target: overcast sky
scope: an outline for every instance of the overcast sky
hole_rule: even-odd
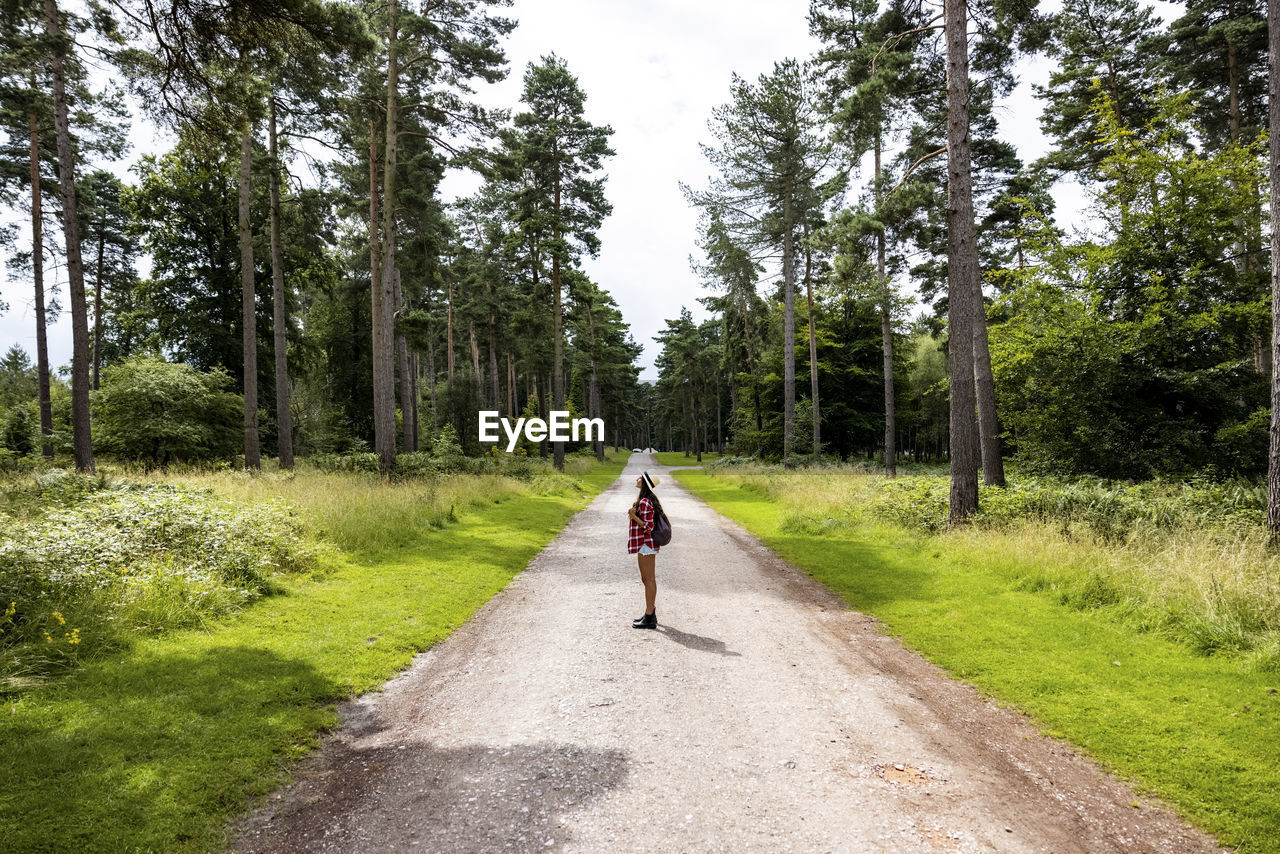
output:
[[[602,249],[597,259],[585,259],[586,272],[616,298],[637,342],[644,346],[642,379],[656,379],[653,363],[659,349],[651,338],[686,305],[699,317],[706,316],[695,300],[704,293],[688,262],[696,247],[696,214],[686,206],[677,183],[704,185],[710,172],[697,143],[710,141],[706,123],[713,107],[726,101],[731,73],[751,78],[771,70],[776,59],[811,56],[817,46],[807,32],[807,0],[673,0],[517,0],[510,14],[520,22],[507,44],[512,70],[507,80],[481,93],[485,104],[516,108],[525,65],[552,51],[565,60],[587,94],[587,119],[614,128],[606,191],[614,211],[601,230]],[[1022,62],[1020,89],[1002,105],[1001,129],[1027,161],[1044,153],[1048,145],[1038,131],[1039,104],[1031,96],[1030,83],[1046,80],[1046,61]],[[0,353],[16,342],[34,356],[34,322],[29,281],[9,282],[7,270],[0,274],[0,298],[11,307],[0,319]],[[53,366],[69,365],[71,352],[69,312],[50,328],[50,355]],[[168,149],[170,141],[148,124],[138,122],[130,162],[141,154]],[[1067,225],[1077,220],[1086,203],[1079,190],[1068,185],[1057,190],[1059,220]],[[446,178],[445,197],[472,192],[476,180],[464,174]],[[1157,10],[1168,20],[1179,6],[1156,1]],[[123,177],[128,163],[113,167]]]

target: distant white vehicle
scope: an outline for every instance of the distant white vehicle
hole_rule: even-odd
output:
[[[635,453],[641,453],[641,449],[637,448],[633,448],[632,451]]]

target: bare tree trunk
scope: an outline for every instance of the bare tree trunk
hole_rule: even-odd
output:
[[[809,351],[811,390],[813,446],[812,455],[814,463],[820,462],[821,452],[819,390],[819,384],[816,342],[816,323],[814,311],[812,288],[812,251],[807,242],[808,232],[808,224],[805,228],[805,279],[808,313],[809,341]]]
[[[562,279],[559,247],[552,254],[552,273],[554,296],[553,334],[554,340],[553,352],[554,356],[553,375],[554,379],[553,408],[557,410],[563,410],[565,401],[565,387],[562,375],[563,365],[563,356]],[[560,239],[559,222],[561,203],[561,184],[558,169],[555,182],[553,215],[556,223],[554,235],[557,246]],[[564,443],[555,441],[553,458],[555,469],[562,471],[564,467]]]
[[[885,422],[884,449],[886,476],[896,477],[896,410],[893,368],[892,291],[887,275],[885,237],[882,228],[877,233],[877,272],[881,293],[880,305],[883,364]],[[878,212],[880,203],[881,147],[881,137],[877,131],[874,154],[876,206]]]
[[[447,367],[447,381],[452,384],[454,377],[454,365],[455,361],[454,354],[453,329],[453,286],[451,278],[447,287],[447,351],[446,355]]]
[[[501,398],[495,323],[491,312],[489,318],[489,340],[488,344],[489,356],[490,387],[490,407],[495,410],[499,407]]]
[[[473,321],[469,321],[469,334],[471,357],[472,355],[473,378],[478,396],[483,391],[483,374],[481,373],[478,341],[475,332]]]
[[[592,417],[598,417],[603,420],[603,410],[600,394],[596,362],[594,357],[591,362],[591,371],[589,393],[589,397],[593,401],[592,408],[594,414],[588,413]],[[599,462],[604,462],[605,456],[605,439],[602,431],[600,436],[592,441],[596,457]]]
[[[279,178],[281,167],[278,152],[276,99],[273,91],[270,95],[269,124],[269,157],[270,235],[272,268],[274,369],[275,369],[278,458],[280,468],[286,470],[294,469],[294,458],[291,409],[291,386],[288,369],[287,332],[288,327],[283,272],[283,254],[280,230],[280,201]]]
[[[500,397],[500,387],[496,339],[495,317],[493,311],[493,298],[492,285],[487,270],[484,276],[485,293],[488,304],[489,361],[490,381],[490,407],[495,410],[499,407]],[[483,234],[478,221],[472,220],[477,234],[478,247],[481,252],[485,251],[485,243]]]
[[[434,354],[434,339],[429,336],[427,349],[428,361],[428,378],[429,400],[431,411],[431,430],[434,431],[437,408],[436,395],[436,385],[437,373]]]
[[[411,435],[413,442],[413,450],[417,452],[420,448],[419,391],[418,383],[419,369],[419,355],[417,349],[410,355],[410,384],[409,389],[410,395],[409,404],[411,412],[410,417],[413,429]]]
[[[980,453],[984,483],[989,486],[1006,486],[994,388],[993,372],[990,355],[985,306],[982,293],[980,274],[974,274],[973,328],[974,344],[973,351],[980,440]]]
[[[794,305],[795,301],[794,286],[794,244],[791,189],[788,182],[784,203],[783,222],[784,335],[784,442],[783,453],[784,467],[793,468],[792,452],[795,422],[795,359],[794,346],[795,330]]]
[[[977,290],[978,269],[973,207],[968,101],[969,89],[967,43],[968,0],[948,0],[944,10],[947,63],[947,138],[948,160],[947,211],[948,252],[950,422],[950,456],[951,478],[949,521],[951,525],[963,525],[978,509],[978,478],[979,451],[974,372],[974,321],[976,312],[972,304]]]
[[[691,436],[695,449],[697,463],[702,463],[702,452],[704,436],[699,432],[697,412],[694,403],[694,399],[696,396],[695,389],[691,388],[690,392],[691,430]]]
[[[47,341],[46,314],[43,279],[43,222],[38,141],[38,119],[34,112],[29,117],[30,149],[30,168],[33,245],[32,257],[35,301],[37,361],[41,440],[41,454],[46,457],[53,457],[50,375]]]
[[[717,384],[717,435],[716,452],[723,455],[723,437],[722,414],[722,396],[719,384]]]
[[[507,394],[508,416],[514,416],[518,410],[516,395],[517,390],[513,356],[509,351],[507,354],[507,373],[508,377],[507,388]]]
[[[396,452],[395,413],[395,378],[394,301],[391,289],[391,279],[395,266],[396,220],[396,193],[398,134],[398,73],[397,0],[389,0],[388,8],[387,75],[387,94],[385,124],[382,192],[382,274],[378,289],[379,299],[373,321],[376,332],[373,363],[374,375],[375,437],[382,473],[386,476],[394,468]]]
[[[243,424],[246,468],[257,469],[261,468],[258,421],[256,310],[255,276],[250,215],[250,189],[252,157],[252,126],[247,116],[243,120],[241,130],[241,161],[238,180],[239,187],[238,220],[241,276],[243,383]]]
[[[384,290],[384,273],[382,264],[380,187],[377,172],[378,165],[376,125],[371,119],[369,126],[369,170],[370,204],[368,232],[369,236],[371,280],[371,360],[373,376],[375,446],[380,452],[380,468],[384,465],[381,455],[382,445],[388,430],[386,422],[386,403],[384,399],[390,388],[380,379],[385,367],[381,362],[390,332],[383,324],[384,303],[389,302]],[[394,413],[390,430],[394,444]]]
[[[596,355],[596,340],[594,324],[594,308],[593,304],[587,304],[587,309],[589,332],[589,342],[591,350],[590,369],[587,404],[588,417],[603,417],[599,388]],[[599,462],[604,462],[604,439],[603,435],[597,440],[593,440],[593,449]]]
[[[553,381],[549,376],[546,381],[545,390],[540,389],[540,397],[539,416],[545,419],[549,418],[550,401],[552,397],[552,389]],[[547,459],[549,452],[549,443],[545,438],[540,444],[540,458]]]
[[[95,468],[90,428],[87,312],[75,185],[75,161],[72,149],[65,89],[60,24],[55,0],[44,0],[45,25],[46,33],[57,46],[51,55],[55,117],[55,135],[59,161],[59,174],[63,208],[63,221],[73,333],[72,383],[72,415],[75,461],[78,472],[93,472]]]
[[[1274,538],[1280,537],[1280,372],[1273,371],[1271,377],[1271,410],[1269,436],[1267,526]],[[1280,128],[1280,0],[1268,0],[1268,22],[1270,67],[1269,78],[1269,119],[1271,129]],[[1271,222],[1272,358],[1273,364],[1280,364],[1280,224],[1273,215]],[[1280,133],[1270,133],[1270,184],[1273,194],[1280,186]]]
[[[95,284],[94,324],[93,339],[92,387],[95,391],[100,388],[101,350],[102,342],[102,323],[103,277],[105,246],[106,217],[104,212],[99,225],[98,244]]]
[[[395,327],[394,341],[399,372],[399,390],[402,419],[402,444],[405,452],[417,451],[418,428],[413,416],[412,395],[412,379],[410,375],[410,358],[405,337],[398,322]],[[400,270],[396,268],[391,271],[392,287],[392,296],[396,316],[399,316],[405,307]]]

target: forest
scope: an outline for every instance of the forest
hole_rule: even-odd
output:
[[[515,26],[496,1],[460,0],[419,9],[294,0],[286,4],[120,1],[70,14],[42,1],[13,4],[4,21],[2,201],[14,215],[4,232],[12,302],[34,294],[36,353],[11,345],[0,367],[0,406],[6,459],[72,453],[78,470],[92,471],[96,453],[157,466],[214,459],[257,470],[264,455],[289,470],[297,457],[376,455],[383,474],[449,429],[469,457],[488,451],[473,438],[480,408],[518,417],[560,410],[605,419],[613,445],[720,451],[766,461],[876,460],[892,475],[900,464],[948,464],[964,481],[955,520],[976,511],[977,481],[1002,486],[1006,457],[1029,472],[1128,480],[1196,477],[1257,479],[1268,470],[1272,349],[1267,155],[1267,19],[1259,3],[1192,3],[1169,24],[1137,0],[1073,0],[1051,14],[1027,4],[982,8],[963,45],[927,3],[812,2],[807,23],[821,49],[751,80],[734,75],[703,143],[711,180],[675,175],[699,217],[699,256],[690,259],[708,321],[683,311],[658,334],[657,384],[639,382],[641,350],[611,294],[582,271],[611,207],[605,191],[611,129],[585,119],[586,91],[554,52],[523,69],[522,99],[507,111],[482,108],[475,92],[507,74],[502,40]],[[1048,57],[1055,68],[1035,94],[1050,153],[1025,164],[1001,128],[1031,119],[1000,108],[1024,57]],[[126,183],[101,166],[128,157],[131,102],[176,135],[172,151],[138,158]],[[75,350],[66,379],[48,363],[46,326],[68,306]],[[1086,222],[1057,222],[1051,190],[1066,181],[1089,198]],[[445,202],[439,185],[451,169],[480,176],[473,196]],[[65,267],[66,293],[48,293],[46,266]],[[562,467],[565,443],[526,447]],[[974,343],[957,352],[953,329]]]
[[[792,464],[875,459],[891,476],[899,464],[942,463],[967,483],[953,498],[953,521],[977,510],[977,469],[988,486],[1004,486],[1006,457],[1027,473],[1098,477],[1132,483],[1154,478],[1258,481],[1268,470],[1274,344],[1268,170],[1268,46],[1266,9],[1258,3],[1191,2],[1168,24],[1137,0],[1068,0],[1052,15],[1023,3],[972,6],[972,34],[929,4],[813,1],[808,26],[822,46],[812,57],[780,60],[756,80],[734,77],[726,100],[710,117],[709,181],[685,185],[687,200],[701,212],[701,256],[694,260],[712,318],[698,324],[688,311],[666,321],[657,393],[665,444],[698,455],[703,448]],[[1014,89],[1018,59],[1035,56],[1053,61],[1047,83],[1033,87],[1039,116],[1011,113],[1000,101]],[[1024,163],[1003,130],[1035,120],[1052,145],[1047,155]],[[1081,189],[1088,201],[1085,220],[1058,221],[1052,191],[1061,182]],[[954,86],[967,67],[968,93]]]
[[[467,452],[478,456],[475,413],[484,407],[510,413],[562,410],[604,418],[618,436],[636,417],[638,349],[610,293],[582,273],[580,259],[598,252],[597,231],[611,209],[604,192],[611,129],[585,120],[586,93],[564,61],[551,53],[524,69],[522,101],[506,111],[482,108],[475,92],[508,74],[502,42],[516,22],[499,14],[504,3],[463,0],[412,7],[317,2],[157,4],[147,0],[68,13],[42,1],[9,4],[3,32],[3,201],[17,216],[4,233],[12,280],[34,289],[37,348],[34,356],[13,345],[3,357],[4,445],[10,455],[73,453],[77,470],[93,471],[95,453],[157,465],[218,459],[256,470],[266,455],[288,470],[297,456],[374,453],[384,474],[394,469],[397,454],[420,452],[448,425]],[[170,152],[138,158],[124,183],[101,164],[128,156],[129,95],[178,140]],[[55,375],[46,352],[46,326],[69,303],[75,347],[68,383]],[[445,202],[438,186],[451,168],[483,177],[475,196]],[[65,265],[67,292],[51,298],[45,285],[49,264]],[[543,443],[536,450],[563,466],[564,445]],[[150,275],[136,272],[145,255]]]

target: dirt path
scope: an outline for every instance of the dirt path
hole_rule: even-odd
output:
[[[1218,850],[1212,839],[1142,799],[1063,744],[1039,736],[1016,715],[995,707],[877,631],[873,620],[854,612],[668,479],[660,489],[676,538],[658,557],[658,632],[630,628],[644,601],[634,559],[625,554],[625,510],[634,497],[633,479],[649,456],[635,455],[623,476],[573,521],[510,586],[461,629],[378,693],[343,708],[345,726],[302,766],[297,784],[281,792],[245,825],[233,848],[238,851],[685,851],[840,851],[1161,852]]]

